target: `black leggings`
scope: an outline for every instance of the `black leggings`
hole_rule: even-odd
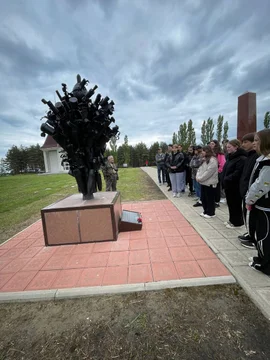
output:
[[[254,208],[254,216],[256,220],[255,239],[256,237],[257,244],[256,244],[258,252],[258,258],[257,262],[261,265],[260,270],[266,274],[270,276],[270,212],[261,210]]]
[[[204,185],[201,185],[201,200],[204,211],[204,214],[211,216],[215,215],[215,188],[212,187],[212,185],[208,186]]]
[[[235,226],[242,226],[244,223],[243,219],[242,206],[242,199],[240,195],[239,191],[237,187],[233,188],[235,189],[225,189],[226,198],[229,211],[229,222]]]

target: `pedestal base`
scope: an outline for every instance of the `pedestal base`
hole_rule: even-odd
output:
[[[116,241],[119,230],[119,222],[122,212],[121,201],[119,192],[96,192],[93,200],[83,200],[81,194],[75,194],[48,206],[41,210],[44,235],[46,245],[56,245],[73,244],[93,242],[110,241]]]

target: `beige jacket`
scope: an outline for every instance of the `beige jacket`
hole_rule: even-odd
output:
[[[198,182],[202,185],[210,186],[211,185],[216,186],[218,182],[218,162],[216,158],[212,156],[209,161],[209,163],[208,164],[205,160],[199,168],[197,172],[196,178],[197,182]]]

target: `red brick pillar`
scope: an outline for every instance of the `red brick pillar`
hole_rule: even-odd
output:
[[[237,133],[237,137],[240,141],[244,135],[248,133],[256,132],[257,127],[256,120],[256,93],[248,92],[238,97],[238,110]]]

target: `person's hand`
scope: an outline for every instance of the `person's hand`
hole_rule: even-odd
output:
[[[176,169],[176,166],[171,166],[171,169]]]
[[[250,205],[246,204],[246,209],[249,211],[253,210],[252,209],[252,205]]]

